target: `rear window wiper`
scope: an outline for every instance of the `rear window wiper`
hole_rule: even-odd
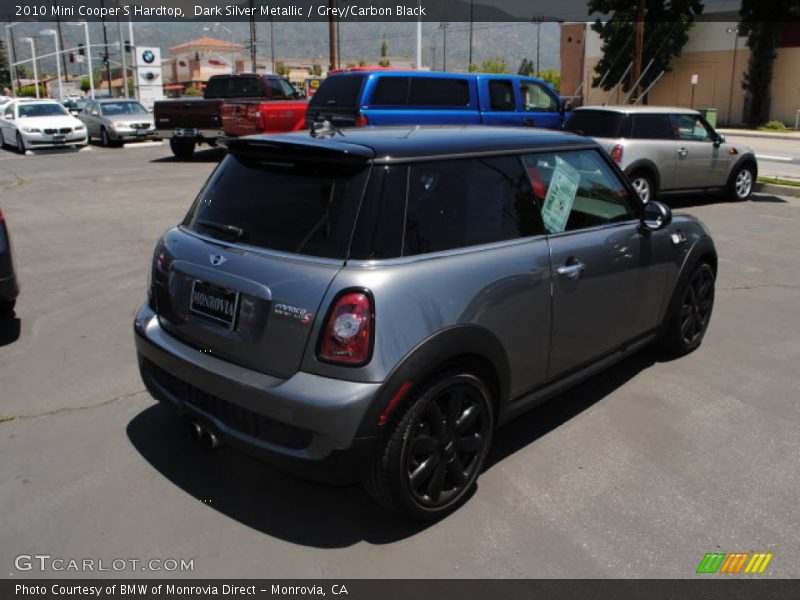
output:
[[[201,226],[233,236],[235,239],[239,239],[243,237],[245,232],[242,228],[233,225],[215,222],[216,221],[204,220],[197,220],[196,223]]]

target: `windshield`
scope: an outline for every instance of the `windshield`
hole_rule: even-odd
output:
[[[68,115],[67,110],[61,105],[53,103],[42,103],[40,104],[20,104],[18,107],[18,111],[19,117],[35,117],[58,116]]]
[[[130,115],[135,115],[148,114],[148,112],[140,103],[131,101],[127,101],[123,102],[116,102],[102,103],[100,106],[102,116]]]
[[[359,206],[367,178],[368,168],[364,165],[353,166],[328,165],[323,161],[305,160],[294,163],[281,163],[256,157],[244,157],[231,154],[221,164],[211,177],[182,224],[196,232],[215,238],[297,254],[338,259],[346,258]]]
[[[620,126],[624,118],[623,114],[615,112],[599,110],[575,110],[564,125],[565,130],[592,137],[607,138],[615,138],[619,136]]]

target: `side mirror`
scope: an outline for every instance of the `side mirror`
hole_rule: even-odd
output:
[[[649,201],[644,207],[641,219],[641,226],[644,230],[651,231],[657,231],[664,228],[672,222],[672,214],[670,208],[660,202],[654,201]]]
[[[716,133],[716,137],[714,143],[715,146],[718,147],[722,144],[725,143],[725,139],[724,135]]]

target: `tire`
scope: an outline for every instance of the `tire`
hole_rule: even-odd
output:
[[[699,347],[707,330],[713,309],[715,288],[715,274],[713,269],[707,262],[702,262],[695,266],[690,276],[676,293],[666,325],[663,340],[663,346],[671,352],[677,355],[685,355]]]
[[[755,181],[755,171],[751,165],[745,164],[736,169],[731,176],[728,191],[733,198],[738,201],[745,201],[751,196]]]
[[[374,457],[371,468],[364,485],[369,495],[384,508],[413,519],[428,521],[439,519],[457,508],[467,497],[482,469],[491,443],[494,421],[491,393],[483,381],[471,373],[456,371],[442,374],[423,385],[410,406],[389,433]]]
[[[629,176],[632,185],[641,199],[645,203],[656,199],[657,193],[657,189],[652,175],[643,171],[636,171]]]
[[[181,160],[188,160],[192,158],[195,150],[195,142],[171,139],[170,142],[170,147],[172,152],[176,159]]]
[[[105,127],[102,127],[100,131],[100,144],[105,147],[111,147],[111,141],[109,136]]]
[[[16,299],[12,300],[6,301],[0,301],[0,314],[4,313],[13,314],[16,304]]]
[[[18,152],[23,155],[26,153],[27,149],[24,140],[19,132],[17,132],[16,137],[16,147]]]

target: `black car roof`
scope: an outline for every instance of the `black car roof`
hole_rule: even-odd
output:
[[[561,131],[516,127],[456,126],[394,126],[390,127],[368,127],[341,129],[333,133],[315,137],[308,132],[271,135],[255,135],[228,141],[228,147],[235,152],[237,146],[247,145],[252,151],[262,145],[266,147],[285,146],[306,147],[311,151],[337,152],[364,159],[372,158],[383,161],[404,160],[422,157],[511,152],[522,150],[537,150],[545,148],[563,148],[596,146],[595,142],[583,136]]]

